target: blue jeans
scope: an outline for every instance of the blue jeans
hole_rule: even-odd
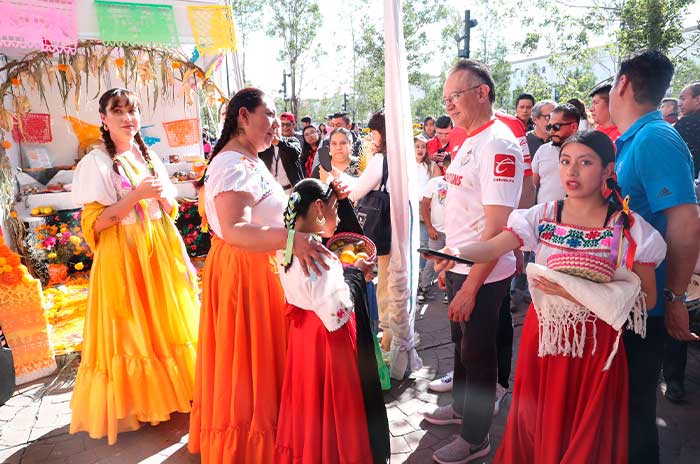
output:
[[[426,226],[424,222],[420,221],[419,223],[420,229],[420,247],[428,247],[429,235]],[[422,272],[426,265],[426,260],[421,254],[419,261],[419,272],[423,273]]]

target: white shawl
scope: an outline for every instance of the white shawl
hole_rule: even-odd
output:
[[[534,305],[539,319],[539,356],[556,355],[583,357],[587,323],[600,318],[619,333],[603,370],[608,370],[618,349],[620,336],[626,322],[628,328],[645,338],[646,333],[646,307],[639,277],[626,268],[621,267],[616,270],[612,282],[603,284],[551,270],[544,266],[533,263],[527,265],[527,274]],[[581,305],[576,304],[559,296],[547,295],[533,286],[532,278],[543,277],[564,287]],[[596,351],[596,333],[594,328],[592,354]]]

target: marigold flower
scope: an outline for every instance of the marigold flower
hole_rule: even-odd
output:
[[[6,257],[12,254],[12,252],[9,248],[8,246],[3,244],[4,245],[0,245],[0,257]]]
[[[52,252],[48,253],[47,257],[50,259],[54,259],[58,256],[57,255],[55,252]]]
[[[84,269],[84,264],[81,262],[79,262],[74,265],[75,270],[76,270],[80,271]]]
[[[6,260],[9,265],[14,267],[20,265],[21,263],[21,259],[19,255],[15,254],[9,256]]]
[[[82,241],[80,237],[74,235],[70,237],[69,241],[75,245],[80,245],[80,244]]]
[[[12,147],[12,143],[6,140],[3,140],[1,144],[2,148],[6,149],[6,150]]]
[[[0,266],[5,266],[3,265],[7,264],[7,259],[4,257],[0,257]]]
[[[11,83],[13,86],[17,86],[21,85],[21,80],[19,77],[15,77],[11,79]]]
[[[2,265],[2,272],[4,273],[11,272],[13,268],[12,267],[8,265],[4,265],[3,267]]]
[[[177,69],[181,68],[181,63],[176,61],[171,63],[173,64],[171,65],[173,69]]]
[[[121,57],[115,59],[115,63],[119,68],[123,67],[125,63],[125,59]]]
[[[65,73],[66,72],[68,71],[68,66],[65,64],[62,63],[57,66],[57,68],[58,70]]]
[[[6,272],[2,274],[1,278],[3,283],[7,285],[18,285],[23,279],[23,274],[21,274],[13,272]]]

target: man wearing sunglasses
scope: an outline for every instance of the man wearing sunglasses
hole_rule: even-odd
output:
[[[545,128],[549,135],[550,142],[543,144],[534,155],[532,163],[533,181],[537,189],[537,204],[564,199],[565,192],[560,180],[559,171],[559,152],[561,147],[566,140],[578,131],[579,113],[573,105],[567,103],[555,107],[550,114],[549,121]]]

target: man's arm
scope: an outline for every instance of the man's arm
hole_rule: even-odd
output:
[[[498,261],[497,259],[489,262],[474,264],[471,269],[462,287],[457,293],[448,311],[448,316],[450,320],[457,322],[464,322],[468,321],[473,310],[477,292],[481,288]],[[502,232],[503,228],[507,225],[508,218],[513,209],[505,206],[484,206],[484,213],[486,224],[480,240],[486,241]]]
[[[666,242],[668,247],[666,257],[667,263],[665,287],[677,295],[686,293],[700,250],[700,218],[696,204],[683,204],[663,210],[667,220]],[[680,340],[698,340],[698,336],[690,332],[688,312],[683,303],[679,302],[665,302],[665,322],[668,333],[673,337]]]
[[[535,176],[534,172],[532,176],[527,176],[523,177],[523,182],[522,191],[518,208],[521,209],[528,209],[535,205],[536,201],[536,187],[534,182]],[[539,176],[537,176],[538,182],[539,185]]]

